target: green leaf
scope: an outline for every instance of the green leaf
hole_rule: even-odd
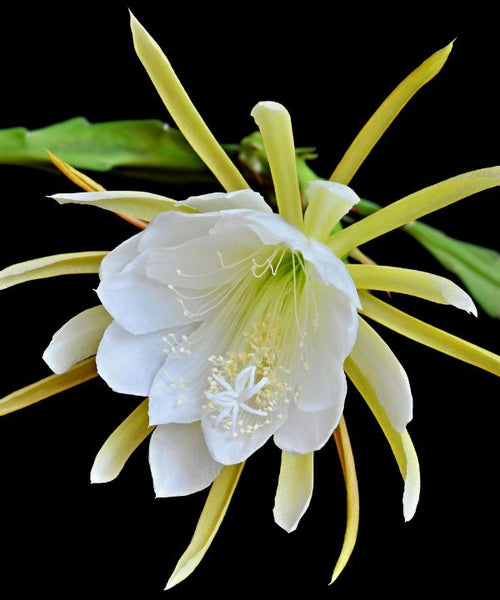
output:
[[[77,117],[66,121],[31,131],[21,127],[0,130],[0,164],[18,165],[41,168],[52,168],[46,152],[46,148],[77,169],[85,169],[102,172],[118,168],[122,174],[152,178],[175,182],[190,182],[212,180],[213,178],[206,167],[178,130],[170,127],[158,120],[131,120],[96,123],[92,124],[82,117]]]
[[[492,317],[500,318],[500,254],[494,250],[453,238],[434,228],[419,222],[414,222],[406,227],[406,232],[417,240],[447,269],[460,278],[471,294],[487,314]]]

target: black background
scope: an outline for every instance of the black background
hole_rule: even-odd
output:
[[[495,377],[380,329],[409,373],[415,397],[415,418],[409,427],[422,463],[422,499],[414,520],[404,525],[401,508],[402,485],[396,465],[373,419],[354,391],[348,397],[346,415],[357,463],[361,498],[361,519],[358,543],[350,563],[333,588],[326,586],[342,542],[345,515],[343,482],[333,443],[317,454],[315,497],[297,532],[287,535],[272,522],[272,507],[279,466],[279,452],[271,443],[249,460],[223,525],[200,567],[187,581],[169,592],[161,591],[191,535],[206,495],[155,500],[147,463],[147,443],[134,454],[117,482],[99,486],[89,485],[89,469],[101,443],[138,402],[136,398],[116,396],[97,380],[0,420],[1,597],[16,599],[41,594],[69,598],[83,592],[87,597],[181,598],[217,594],[222,598],[307,591],[309,598],[356,598],[367,593],[391,599],[431,591],[448,598],[460,591],[483,597],[496,582],[497,499],[496,495],[498,382]],[[220,141],[236,142],[255,128],[249,112],[257,101],[271,99],[284,103],[292,114],[297,145],[318,147],[317,173],[327,177],[360,127],[397,83],[430,54],[456,37],[455,49],[441,74],[414,98],[354,178],[352,186],[362,196],[384,204],[457,173],[499,164],[498,78],[500,51],[488,9],[475,2],[473,13],[437,12],[440,4],[390,9],[377,2],[378,11],[310,2],[279,12],[272,3],[252,4],[133,2],[126,3],[74,4],[61,11],[49,5],[29,10],[12,5],[2,9],[0,125],[36,128],[80,114],[93,121],[133,118],[169,118],[134,53],[128,26],[128,5],[161,44],[202,114]],[[13,167],[0,167],[2,202],[1,267],[33,257],[71,251],[109,249],[136,231],[110,214],[75,206],[59,206],[45,195],[75,189],[60,176]],[[96,304],[94,276],[38,281],[2,292],[2,394],[50,374],[40,357],[53,332],[78,311]],[[498,248],[498,191],[489,191],[425,219],[456,237]],[[450,308],[395,297],[396,304],[443,328],[498,352],[499,324],[481,312],[478,320]],[[445,275],[440,266],[401,233],[395,233],[365,249],[381,263],[421,268]],[[108,176],[98,178],[109,189],[147,189],[182,199],[187,191]]]

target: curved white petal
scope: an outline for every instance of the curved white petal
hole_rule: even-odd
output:
[[[246,274],[251,277],[252,258],[261,250],[262,246],[257,236],[251,231],[240,223],[230,230],[223,231],[216,235],[211,234],[200,236],[173,248],[157,248],[149,250],[147,255],[146,272],[149,277],[180,289],[212,289],[224,284],[229,284],[233,277],[241,277]],[[200,304],[204,303],[202,298]]]
[[[314,458],[313,453],[296,455],[283,452],[277,490],[273,512],[275,522],[287,532],[291,532],[296,529],[300,520],[309,506],[313,491],[314,477]]]
[[[225,229],[231,230],[239,223],[245,223],[247,227],[254,231],[264,245],[274,245],[283,244],[292,250],[300,252],[305,260],[312,266],[317,276],[318,281],[326,285],[335,287],[347,295],[349,299],[359,305],[359,301],[356,289],[344,263],[334,255],[328,247],[314,239],[308,238],[279,215],[247,210],[234,210],[223,213],[211,231],[216,234]]]
[[[102,260],[100,267],[100,274],[101,280],[106,278],[111,275],[119,273],[132,261],[137,257],[139,244],[144,232],[144,230],[123,242],[119,245]]]
[[[303,412],[312,412],[332,407],[336,407],[339,418],[342,411],[347,389],[346,380],[343,369],[343,363],[351,351],[356,340],[358,320],[357,312],[352,305],[346,302],[344,297],[339,295],[334,288],[317,289],[313,304],[317,321],[306,333],[304,344],[306,352],[303,376],[297,380],[301,390],[297,405]],[[314,321],[312,315],[309,320]]]
[[[256,233],[264,245],[276,245],[284,242],[290,248],[298,249],[302,246],[307,245],[308,239],[301,231],[293,226],[280,215],[272,212],[263,212],[245,209],[226,210],[222,213],[213,231],[216,233],[224,229],[233,227],[235,222],[242,222]]]
[[[182,358],[172,355],[167,357],[158,371],[152,383],[149,394],[149,412],[150,424],[181,423],[191,423],[195,421],[199,421],[202,415],[202,406],[205,402],[204,391],[207,387],[208,361],[200,359],[196,356],[192,357],[187,356]]]
[[[199,213],[191,214],[180,212],[174,212],[170,211],[157,216],[151,223],[142,233],[138,248],[139,252],[154,248],[174,248],[200,236],[207,235],[212,227],[216,224],[220,217],[218,213]]]
[[[235,436],[231,430],[227,430],[219,426],[216,426],[210,414],[203,415],[202,426],[207,445],[211,454],[216,461],[226,465],[236,464],[244,461],[252,454],[266,443],[280,425],[286,420],[287,412],[286,407],[282,412],[274,416],[270,423],[262,425],[254,431],[250,433],[239,433]]]
[[[154,378],[165,359],[164,350],[168,347],[164,339],[168,332],[157,332],[134,336],[114,321],[107,329],[99,346],[96,358],[98,373],[110,387],[117,392],[122,393],[143,396],[148,395]]]
[[[134,262],[133,267],[127,267],[123,272],[111,275],[103,278],[97,290],[99,298],[108,311],[119,324],[133,334],[143,334],[192,323],[192,319],[184,314],[184,310],[174,292],[165,285],[146,276],[144,264],[147,259],[140,255]]]
[[[375,391],[378,400],[385,410],[393,426],[397,431],[402,432],[412,417],[413,401],[409,381],[405,371],[389,347],[375,331],[360,317],[358,335],[354,348],[350,355],[350,359],[363,374]]]
[[[152,434],[149,449],[149,459],[156,497],[168,497],[188,495],[204,489],[212,483],[221,471],[222,465],[213,460],[209,453],[200,427],[198,423],[191,424],[174,424],[158,426]]]
[[[103,306],[97,306],[82,312],[71,319],[57,331],[43,354],[43,358],[50,368],[56,373],[63,373],[82,360],[96,354],[100,342],[105,330],[111,322],[112,318]]]
[[[274,434],[274,442],[281,450],[294,454],[304,454],[316,451],[322,448],[331,437],[339,422],[344,404],[342,403],[340,407],[336,406],[315,412],[305,412],[294,406],[290,407],[287,420]]]
[[[227,193],[213,193],[189,198],[182,203],[203,212],[219,211],[233,209],[249,209],[264,212],[271,213],[272,209],[265,201],[261,194],[249,189],[245,189]]]

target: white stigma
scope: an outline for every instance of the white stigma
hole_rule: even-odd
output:
[[[233,386],[228,383],[223,377],[214,373],[212,375],[213,379],[219,384],[221,391],[214,393],[205,391],[206,398],[214,404],[220,411],[216,419],[215,424],[217,425],[222,422],[230,422],[231,429],[233,436],[237,435],[238,418],[241,410],[249,414],[261,417],[267,417],[268,412],[249,406],[248,402],[253,398],[261,391],[268,381],[268,377],[263,377],[255,384],[256,366],[250,365],[241,371],[236,378]]]

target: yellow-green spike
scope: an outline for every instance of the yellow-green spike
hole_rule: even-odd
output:
[[[185,137],[199,156],[227,191],[233,191],[249,187],[246,181],[212,134],[187,94],[168,60],[157,43],[131,13],[131,26],[134,44],[137,54],[170,114]]]
[[[451,43],[433,54],[396,87],[396,88],[380,106],[358,134],[332,174],[329,180],[339,182],[347,185],[375,145],[386,130],[404,107],[417,91],[437,75],[445,63],[451,51],[453,43]]]
[[[268,101],[258,103],[254,108],[251,113],[260,129],[271,171],[279,214],[301,231],[303,228],[303,220],[302,205],[297,172],[295,150],[290,116],[285,107],[275,102]]]

